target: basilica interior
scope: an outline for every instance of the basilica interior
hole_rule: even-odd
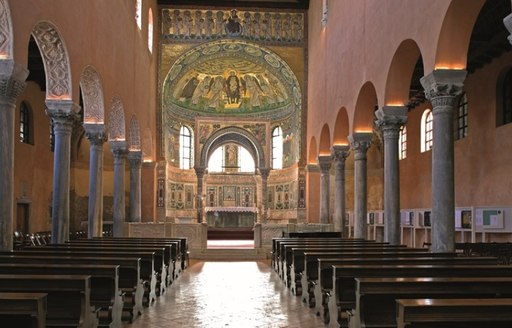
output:
[[[72,231],[85,231],[88,236],[187,236],[192,253],[200,254],[216,233],[248,235],[256,249],[268,249],[272,238],[295,231],[340,231],[345,237],[366,238],[415,246],[431,244],[435,251],[450,251],[455,242],[512,240],[511,163],[512,95],[510,0],[363,1],[303,0],[275,1],[218,1],[140,0],[79,1],[1,0],[0,53],[2,84],[0,119],[0,198],[2,249],[11,250],[14,230],[24,234],[49,231],[53,242],[65,242]]]

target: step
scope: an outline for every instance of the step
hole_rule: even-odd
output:
[[[232,261],[246,261],[265,260],[270,258],[270,249],[262,248],[255,248],[251,249],[190,249],[190,259],[205,260]]]

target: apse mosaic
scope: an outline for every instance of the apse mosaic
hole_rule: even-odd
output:
[[[230,40],[222,40],[204,44],[192,49],[180,57],[169,70],[163,84],[163,106],[171,115],[193,120],[197,115],[210,116],[224,116],[265,117],[275,119],[285,117],[301,107],[301,92],[298,82],[289,66],[281,58],[265,49],[254,44]]]

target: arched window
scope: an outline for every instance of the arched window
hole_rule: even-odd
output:
[[[33,136],[32,125],[33,127],[32,113],[31,109],[27,103],[23,101],[20,106],[20,123],[19,127],[20,131],[20,142],[28,144],[33,144]]]
[[[282,130],[280,126],[276,127],[272,130],[272,169],[282,169],[283,163],[283,139]]]
[[[250,172],[254,173],[255,171],[255,164],[254,160],[252,156],[247,149],[243,147],[239,147],[239,162],[240,172],[245,172],[250,173]]]
[[[234,145],[230,145],[230,151],[234,150],[237,154],[235,157],[237,158],[235,166],[225,159],[230,158],[230,154],[226,154],[227,146],[222,146],[214,150],[210,157],[208,161],[208,173],[220,173],[225,172],[229,170],[229,172],[246,173],[255,173],[255,162],[251,154],[246,148],[239,146]]]
[[[221,146],[214,150],[214,151],[211,155],[208,162],[208,172],[211,173],[218,173],[223,172],[224,162],[224,146]]]
[[[148,48],[151,53],[152,53],[153,45],[153,18],[152,9],[150,8],[148,12]]]
[[[457,111],[456,115],[454,115],[455,123],[455,141],[466,137],[468,130],[468,103],[466,93],[463,93],[459,98],[458,104]]]
[[[399,149],[399,160],[405,159],[407,154],[407,130],[405,126],[403,126],[400,131],[399,134],[399,145],[398,143]]]
[[[139,29],[139,31],[142,27],[142,0],[136,0],[136,13],[135,17],[137,25]]]
[[[498,96],[501,92],[501,103],[498,109],[501,109],[501,113],[497,113],[497,125],[502,125],[507,124],[512,122],[512,68],[506,71],[501,81],[501,86],[498,86]],[[498,100],[499,103],[499,97]]]
[[[189,128],[185,126],[181,126],[180,131],[180,137],[179,141],[180,149],[180,169],[192,169],[192,158],[193,148],[192,137],[191,132]]]
[[[426,109],[428,110],[425,110],[422,116],[421,125],[421,152],[425,152],[428,151],[432,148],[433,138],[433,122],[432,113],[430,109]]]

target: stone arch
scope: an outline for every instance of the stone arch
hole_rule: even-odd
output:
[[[410,38],[401,42],[394,54],[388,73],[385,90],[384,100],[384,104],[390,106],[403,106],[409,101],[409,93],[411,81],[418,58],[421,56],[421,52],[416,42]]]
[[[348,140],[347,138],[349,134],[349,122],[348,115],[347,111],[345,107],[341,107],[338,112],[335,123],[334,127],[333,136],[333,145],[348,145]]]
[[[46,79],[46,100],[71,100],[72,94],[72,85],[70,65],[68,52],[61,36],[56,27],[51,23],[47,21],[39,21],[33,29],[32,34],[38,46],[44,64]]]
[[[135,114],[132,114],[132,116],[130,122],[129,136],[128,145],[129,151],[141,151],[142,148],[141,145],[140,129],[138,120]]]
[[[7,0],[0,0],[0,59],[13,59],[13,31],[10,11]]]
[[[81,75],[80,82],[84,107],[84,123],[104,124],[104,102],[103,89],[100,76],[92,66],[88,65],[84,69]]]
[[[238,127],[228,127],[220,130],[211,135],[201,148],[200,152],[199,161],[197,163],[199,167],[207,168],[209,158],[215,149],[227,143],[234,143],[246,148],[255,160],[256,169],[261,168],[266,168],[266,162],[263,148],[254,135],[248,131]]]
[[[360,90],[356,103],[352,127],[352,132],[370,132],[373,130],[374,112],[377,106],[378,106],[378,102],[376,90],[372,82],[366,82]]]
[[[317,159],[318,154],[316,138],[314,137],[312,137],[309,144],[308,160],[308,164],[316,164],[318,160]]]
[[[467,1],[463,0],[453,0],[450,4],[442,24],[438,41],[434,67],[431,69],[462,69],[466,68],[467,62],[467,54],[473,27],[481,9],[486,0]]]
[[[328,124],[324,124],[320,135],[319,150],[319,156],[322,155],[330,155],[331,152],[330,147],[331,149],[330,130]]]
[[[125,120],[124,110],[122,102],[120,98],[116,96],[114,96],[111,101],[108,126],[109,126],[108,133],[108,137],[109,141],[126,141]]]

